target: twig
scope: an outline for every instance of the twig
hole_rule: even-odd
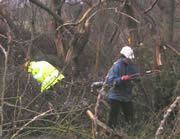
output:
[[[156,132],[155,137],[155,139],[159,139],[161,134],[162,134],[163,130],[164,130],[164,126],[167,119],[170,114],[177,105],[177,104],[180,100],[180,96],[179,96],[177,97],[176,98],[176,99],[170,106],[167,111],[164,115],[164,117],[162,121],[161,120],[160,125]]]
[[[14,139],[20,132],[21,131],[27,126],[34,121],[43,116],[52,111],[52,109],[51,109],[43,113],[41,113],[41,114],[36,116],[30,121],[25,124],[24,123],[24,127],[23,125],[17,132],[16,130],[16,134],[15,132],[12,137],[9,139]]]
[[[113,134],[120,136],[125,137],[125,139],[130,139],[130,138],[127,134],[122,132],[123,131],[117,131],[112,129],[102,122],[95,117],[95,115],[93,115],[93,113],[89,110],[86,111],[87,114],[93,122],[95,122],[101,127],[110,133]]]
[[[4,72],[2,80],[2,87],[1,98],[0,113],[0,118],[1,116],[0,121],[1,119],[0,126],[0,135],[1,137],[3,133],[2,129],[3,129],[2,125],[3,127],[3,119],[4,121],[3,117],[3,113],[4,99],[5,90],[6,84],[6,80],[7,70],[8,64],[7,66],[8,62],[8,58],[9,50],[9,45],[8,48],[7,53],[6,51],[2,46],[0,43],[0,48],[1,48],[4,54],[5,58],[5,63]]]
[[[34,37],[35,31],[35,25],[34,27],[35,19],[35,15],[36,17],[35,13],[33,5],[34,7],[35,5],[31,3],[31,38],[26,54],[26,61],[28,61],[29,62],[31,58],[32,49]],[[27,82],[25,86],[25,88],[22,94],[21,95],[22,98],[24,96],[26,91],[29,84],[30,75],[28,73]],[[21,112],[21,108],[20,107],[18,114],[17,113],[17,118],[18,118]],[[22,102],[20,98],[20,102],[17,98],[16,103],[17,105],[18,101],[19,101],[21,106]],[[14,115],[16,114],[16,110],[15,108]],[[15,119],[15,116],[14,117]]]
[[[146,14],[147,13],[152,9],[153,9],[153,7],[157,4],[158,0],[155,0],[150,7],[146,9],[144,13]]]

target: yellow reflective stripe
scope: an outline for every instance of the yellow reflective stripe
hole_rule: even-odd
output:
[[[49,76],[42,82],[42,86],[52,79],[53,78],[58,76],[59,72],[57,71],[54,72],[54,73]]]

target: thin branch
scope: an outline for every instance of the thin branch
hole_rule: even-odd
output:
[[[164,45],[167,46],[169,48],[179,56],[180,56],[180,52],[175,49],[175,48],[168,44]]]
[[[25,43],[26,41],[13,40],[12,41],[12,42],[19,43]],[[8,37],[2,34],[0,34],[0,38],[7,39],[8,39]]]
[[[105,9],[100,9],[93,13],[88,19],[89,20],[99,12],[106,10],[114,10],[115,13],[118,13],[123,15],[131,19],[137,23],[140,24],[140,21],[139,21],[135,18],[123,12],[117,10],[117,8],[103,8]]]
[[[7,51],[3,48],[1,44],[0,43],[0,48],[1,48],[4,54],[5,58],[4,64],[5,62],[4,72],[2,80],[2,87],[1,98],[0,113],[0,121],[1,119],[0,126],[0,136],[2,136],[3,132],[2,133],[3,126],[2,128],[3,124],[3,120],[4,120],[3,114],[4,100],[5,91],[6,83],[6,79],[8,64],[7,66],[8,62],[8,58],[9,50],[9,45],[8,47],[8,51]]]
[[[7,57],[7,53],[3,46],[0,44],[0,47],[3,52],[5,56],[6,59]]]
[[[8,39],[7,44],[8,42],[7,48],[7,52],[4,47],[3,48],[1,44],[0,43],[0,48],[1,48],[3,52],[5,57],[4,63],[5,65],[4,64],[5,68],[4,66],[4,72],[2,80],[2,92],[0,93],[1,95],[0,112],[0,136],[3,136],[3,125],[4,119],[3,115],[4,116],[3,112],[4,108],[3,109],[4,105],[4,98],[6,86],[6,80],[8,65],[8,58],[10,50],[10,45],[12,42],[12,37],[13,33],[10,31],[10,27],[8,25],[7,23],[7,35]]]
[[[141,20],[146,20],[144,21],[148,22],[154,27],[156,24],[152,17],[148,14],[144,14],[143,10],[144,12],[144,9],[136,2],[138,1],[133,0],[129,0],[129,1],[128,5],[131,6],[132,9],[139,18]]]
[[[139,21],[135,18],[123,12],[119,11],[117,11],[117,8],[103,8],[105,9],[100,9],[96,11],[91,15],[89,16],[86,23],[99,12],[106,10],[113,10],[116,12],[114,13],[119,13],[131,19],[137,23],[140,24],[140,21]],[[74,23],[66,23],[58,27],[56,30],[60,30],[63,26],[75,26],[80,24],[85,20],[87,16],[90,12],[91,10],[92,12],[92,8],[98,6],[98,5],[99,4],[95,5],[87,10],[85,13],[78,22]]]
[[[150,7],[146,9],[144,13],[146,14],[147,13],[154,8],[155,5],[157,4],[158,0],[155,0]]]
[[[35,114],[39,114],[39,112],[34,111],[21,106],[18,106],[4,101],[4,104],[10,107],[12,107],[22,109],[28,112],[35,113]]]
[[[117,11],[117,13],[119,13],[123,15],[128,17],[129,18],[130,18],[136,22],[136,23],[140,24],[140,21],[139,21],[133,17],[123,12]]]
[[[36,116],[30,121],[25,124],[17,131],[16,130],[16,134],[15,132],[12,137],[9,139],[14,139],[19,133],[31,123],[41,117],[52,111],[52,109],[49,110]]]
[[[161,134],[163,133],[165,122],[166,122],[168,117],[169,117],[170,114],[177,105],[180,100],[180,96],[179,96],[177,97],[176,98],[176,99],[170,106],[167,111],[164,115],[164,117],[162,121],[161,120],[160,125],[157,131],[156,130],[155,139],[160,139]]]

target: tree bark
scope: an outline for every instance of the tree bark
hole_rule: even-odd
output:
[[[162,27],[161,35],[162,37],[164,42],[167,43],[171,43],[173,39],[173,31],[174,19],[175,5],[175,1],[173,0],[159,0],[157,4],[158,4],[158,6],[162,12],[162,25],[161,23]]]

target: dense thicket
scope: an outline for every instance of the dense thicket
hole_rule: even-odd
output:
[[[119,57],[119,51],[124,45],[128,45],[128,38],[131,38],[131,45],[135,52],[136,57],[135,61],[138,66],[140,73],[140,82],[134,82],[133,99],[136,123],[132,126],[123,125],[123,117],[120,113],[118,129],[122,131],[131,137],[144,138],[164,137],[165,138],[176,138],[180,137],[180,113],[179,109],[180,77],[180,43],[179,20],[180,2],[177,0],[118,0],[69,1],[59,0],[45,1],[31,0],[27,1],[21,0],[0,0],[0,80],[1,104],[0,115],[1,119],[0,128],[3,138],[44,138],[77,139],[96,138],[101,139],[106,137],[104,129],[98,125],[97,134],[93,134],[93,129],[92,122],[86,112],[88,109],[95,113],[97,97],[90,93],[90,85],[95,81],[104,81],[107,74],[112,65]],[[66,77],[64,81],[59,83],[54,89],[40,94],[40,88],[36,81],[27,73],[24,64],[27,59],[34,60],[43,59],[48,61],[62,71]],[[107,98],[102,98],[106,101],[101,101],[98,110],[97,118],[106,124],[108,118],[109,106],[107,102]],[[160,69],[162,72],[158,75],[144,76],[145,71],[150,69]],[[159,137],[158,133],[158,129],[162,120],[165,121]],[[171,108],[170,105],[176,100],[178,101]],[[168,112],[168,117],[163,115]],[[46,111],[45,115],[40,115]],[[105,91],[108,93],[108,87]]]

